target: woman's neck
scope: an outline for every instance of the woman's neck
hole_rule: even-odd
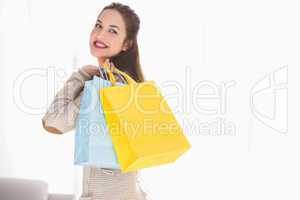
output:
[[[98,58],[98,64],[102,67],[105,65],[109,64],[109,59],[107,58]]]

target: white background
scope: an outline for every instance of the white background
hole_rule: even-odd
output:
[[[298,1],[231,1],[121,1],[132,7],[141,18],[141,28],[138,36],[143,71],[147,80],[155,80],[172,107],[191,144],[192,148],[174,164],[142,170],[141,182],[150,199],[161,200],[168,199],[215,200],[266,199],[295,200],[300,198],[300,165],[299,161],[300,147],[300,135],[298,127],[298,93],[299,79],[297,75],[300,62],[300,15]],[[81,180],[81,168],[73,165],[73,153],[74,131],[61,135],[52,135],[42,129],[41,119],[55,93],[74,70],[86,64],[96,64],[95,60],[89,53],[88,41],[90,32],[94,24],[99,11],[111,1],[23,0],[0,0],[0,176],[18,177],[45,180],[49,185],[50,192],[80,194]],[[175,83],[182,89],[176,91]],[[171,96],[175,91],[178,98]],[[195,102],[201,92],[201,98]]]

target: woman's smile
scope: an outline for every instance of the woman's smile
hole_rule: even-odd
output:
[[[104,49],[109,47],[107,46],[109,45],[107,45],[103,42],[99,40],[95,40],[97,41],[93,41],[95,42],[93,43],[96,48]]]

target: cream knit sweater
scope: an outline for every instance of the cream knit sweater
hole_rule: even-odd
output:
[[[122,174],[119,170],[106,169],[84,166],[83,169],[83,189],[80,200],[146,200],[146,195],[141,188],[138,181],[138,172],[131,172]],[[57,134],[63,134],[75,129],[75,122],[79,112],[80,100],[83,93],[84,82],[93,78],[90,75],[80,68],[78,71],[73,72],[62,88],[57,93],[53,101],[48,108],[46,113],[42,119],[43,127],[49,132]],[[117,81],[125,83],[124,82],[120,74],[114,72]]]

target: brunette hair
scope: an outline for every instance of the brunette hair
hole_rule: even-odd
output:
[[[137,38],[138,31],[140,27],[140,20],[137,14],[129,6],[119,3],[114,2],[109,5],[103,8],[99,15],[105,10],[112,9],[118,11],[122,16],[125,23],[126,29],[126,36],[125,41],[130,41],[130,47],[126,51],[122,51],[118,54],[110,58],[116,68],[126,73],[130,76],[137,82],[141,82],[145,81],[143,73],[141,68],[139,56],[139,51],[138,47]]]

